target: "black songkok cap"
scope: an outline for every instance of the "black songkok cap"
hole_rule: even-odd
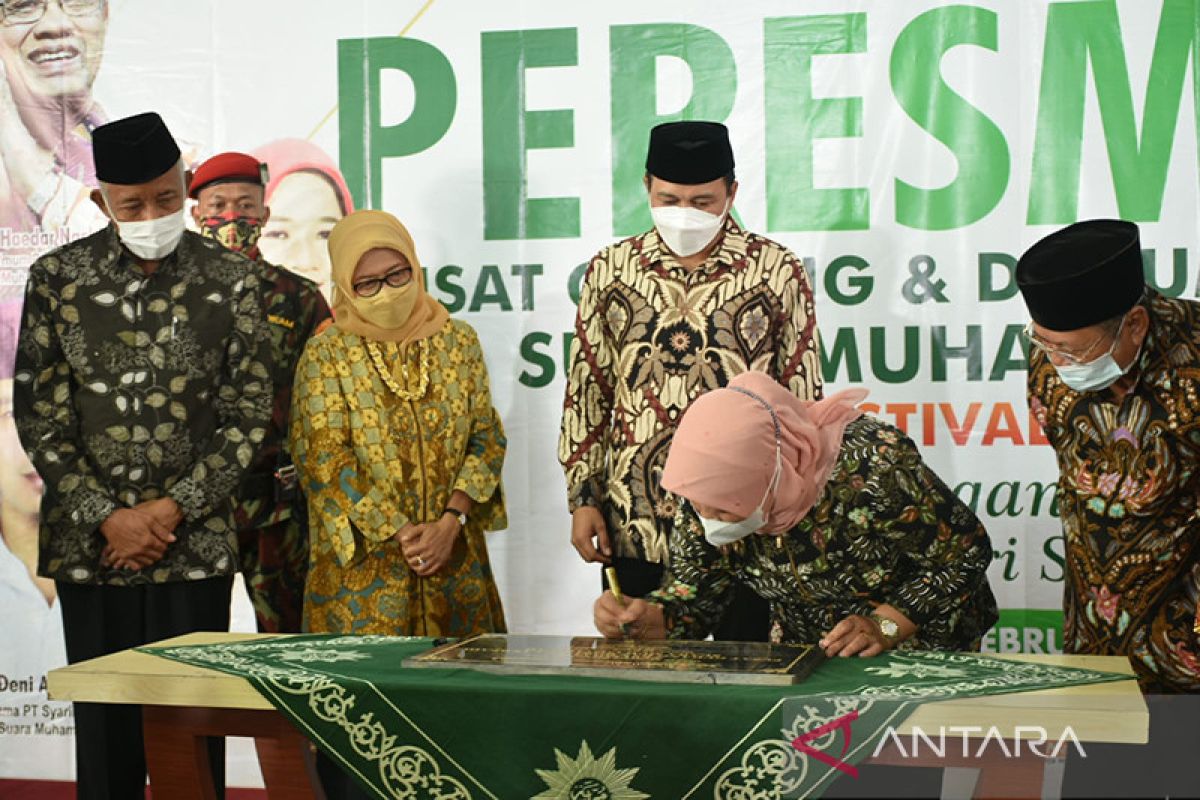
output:
[[[726,126],[718,122],[695,121],[682,121],[659,124],[651,130],[645,170],[651,175],[672,183],[691,185],[707,183],[727,175],[734,170],[734,160]]]
[[[160,116],[152,111],[114,121],[96,128],[92,133],[93,155],[97,178],[101,182],[122,185],[133,185],[147,183],[166,173],[177,164],[181,156],[178,146]]]
[[[1090,220],[1073,224],[1043,238],[1023,254],[1016,265],[1016,281],[1034,322],[1047,329],[1060,332],[1079,330],[1119,316],[1130,310],[1142,297],[1145,285],[1138,227],[1133,223],[1121,220]]]

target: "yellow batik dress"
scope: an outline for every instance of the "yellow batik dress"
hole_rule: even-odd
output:
[[[304,597],[304,630],[315,632],[450,636],[505,631],[503,612],[487,554],[484,532],[508,525],[500,480],[507,439],[491,401],[488,377],[477,335],[468,324],[452,319],[438,332],[403,349],[391,342],[371,342],[333,326],[309,341],[296,372],[291,431],[291,451],[307,497],[310,516],[310,566]],[[475,503],[467,526],[457,539],[448,566],[424,579],[413,573],[393,535],[406,524],[437,521],[455,489],[465,492]],[[379,364],[392,370],[385,383]]]

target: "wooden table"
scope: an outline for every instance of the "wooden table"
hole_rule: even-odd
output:
[[[204,736],[253,736],[264,782],[271,800],[325,800],[316,776],[310,743],[244,679],[128,650],[49,671],[47,689],[50,698],[74,701],[143,705],[143,723],[147,765],[153,796],[178,800],[213,800],[216,795]],[[165,645],[191,645],[270,637],[252,633],[193,633],[160,642]]]
[[[154,795],[177,800],[208,800],[215,797],[204,736],[254,736],[265,785],[272,800],[322,800],[309,743],[245,679],[129,650],[53,670],[48,675],[49,698],[66,701],[143,704],[146,756]],[[896,731],[902,745],[887,744],[870,763],[944,767],[959,780],[963,769],[980,771],[974,790],[976,797],[1041,797],[1045,761],[1024,748],[1020,757],[1008,757],[994,737],[979,756],[978,747],[989,736],[1028,743],[1031,733],[1017,728],[1044,728],[1050,750],[1069,726],[1080,743],[1144,744],[1148,739],[1148,712],[1126,659],[1117,657],[1012,655],[998,657],[1131,674],[1131,680],[1066,688],[925,703]],[[978,729],[964,758],[961,738],[948,739],[945,754],[938,758],[927,745],[916,758],[907,750],[914,729],[936,738],[939,729]],[[260,638],[261,634],[195,633],[157,643],[166,646],[192,645]]]
[[[1149,713],[1126,657],[1081,656],[987,653],[992,657],[1131,675],[1127,681],[927,703],[917,708],[896,732],[908,753],[902,752],[894,744],[883,749],[870,763],[944,768],[943,797],[950,795],[986,798],[1041,798],[1045,786],[1056,797],[1058,786],[1046,786],[1061,782],[1063,761],[1050,762],[1027,749],[1032,733],[1023,730],[1021,756],[1009,758],[996,740],[984,741],[992,730],[1013,749],[1018,738],[1017,728],[1045,728],[1048,745],[1041,747],[1042,752],[1051,751],[1069,727],[1086,750],[1087,743],[1146,744],[1149,738]],[[934,737],[940,729],[980,728],[979,733],[971,738],[965,757],[961,738],[947,739],[944,757],[933,756],[926,745],[919,758],[911,758],[911,736],[915,729]],[[974,778],[974,792],[948,789],[948,785],[969,786]],[[1055,776],[1047,782],[1046,772],[1052,764]],[[1069,739],[1063,753],[1074,748]]]

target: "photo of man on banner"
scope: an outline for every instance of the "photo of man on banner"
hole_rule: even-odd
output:
[[[48,234],[67,227],[75,235],[87,233],[103,224],[103,217],[87,198],[96,181],[91,152],[91,132],[107,119],[91,91],[101,64],[109,15],[107,0],[7,0],[0,8],[0,227],[20,231],[39,230]]]

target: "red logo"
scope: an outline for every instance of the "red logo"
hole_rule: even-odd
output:
[[[851,723],[858,718],[858,711],[853,711],[845,715],[822,725],[795,738],[791,743],[795,749],[853,777],[858,778],[858,769],[842,760],[848,751],[852,740]],[[817,739],[834,730],[839,728],[843,730],[844,736],[840,757],[835,758],[822,750],[817,750],[807,743],[813,740]]]

